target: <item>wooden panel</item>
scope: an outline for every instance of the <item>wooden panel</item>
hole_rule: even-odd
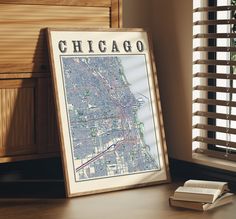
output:
[[[32,63],[8,63],[9,61],[9,59],[7,63],[1,63],[0,61],[0,74],[3,73],[30,73],[41,72],[41,70],[46,71],[47,71],[48,68],[48,64],[44,64],[36,62]],[[47,54],[45,54],[45,59],[46,61]],[[0,59],[1,61],[1,56]]]
[[[4,89],[5,88],[9,89],[14,88],[31,88],[35,86],[35,82],[32,80],[4,80],[6,81],[1,81],[0,84],[0,89]]]
[[[0,80],[0,156],[6,156],[31,154],[33,158],[39,156],[37,154],[54,154],[59,151],[58,132],[55,116],[55,106],[54,104],[50,78],[42,78],[44,77],[36,79]],[[0,159],[0,162],[6,162],[6,160]],[[17,160],[8,158],[7,160]]]
[[[59,140],[58,134],[58,130],[56,122],[56,117],[54,100],[52,92],[51,81],[50,79],[46,78],[45,79],[41,78],[42,79],[38,79],[37,86],[37,96],[36,94],[37,102],[37,114],[36,118],[37,124],[37,146],[38,144],[37,151],[39,153],[48,153],[52,152],[59,151],[59,145],[58,138]]]
[[[76,27],[104,27],[106,28],[110,26],[110,12],[109,8],[101,7],[75,7],[69,6],[33,5],[24,5],[0,4],[0,66],[4,66],[0,69],[0,72],[23,72],[37,72],[48,71],[48,60],[46,42],[44,31],[43,29],[47,27],[61,28]],[[19,65],[23,67],[23,69],[18,69]],[[4,68],[5,65],[8,68]]]
[[[122,1],[120,0],[112,0],[111,5],[111,27],[115,28],[119,28],[122,27],[123,23],[122,22]]]
[[[122,26],[121,5],[122,0],[16,0],[0,0],[0,103],[0,162],[7,162],[51,156],[55,156],[59,150],[58,135],[56,120],[54,100],[52,93],[46,42],[44,31],[45,27],[62,28],[98,27],[105,28]]]
[[[111,0],[69,0],[71,1],[65,0],[0,0],[0,3],[15,4],[20,4],[39,5],[62,5],[79,6],[83,6],[90,7],[88,6],[95,7],[110,7],[111,3]]]
[[[12,74],[6,73],[1,73],[0,75],[0,79],[18,79],[33,78],[47,78],[51,75],[48,73],[10,73]]]
[[[46,148],[48,143],[48,100],[49,83],[49,79],[45,78],[47,79],[38,79],[37,84],[37,89],[36,96],[37,102],[36,100],[37,110],[36,117],[37,127],[37,131],[36,129],[37,135],[37,151],[42,152],[47,149]]]
[[[34,150],[35,140],[34,103],[34,83],[33,79],[27,79],[23,80],[0,80],[0,155],[13,155],[32,153]]]
[[[24,155],[11,156],[7,156],[1,157],[0,155],[0,163],[6,163],[20,161],[30,160],[37,159],[48,158],[55,157],[59,157],[60,155],[59,151],[54,153],[46,153],[40,154],[32,153]]]
[[[59,134],[56,117],[56,112],[54,100],[52,89],[52,85],[51,82],[49,87],[48,104],[48,125],[48,130],[49,128],[48,137],[48,143],[47,152],[59,151]]]

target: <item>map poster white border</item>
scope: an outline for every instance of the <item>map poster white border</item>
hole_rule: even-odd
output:
[[[169,181],[169,173],[167,153],[156,72],[149,35],[143,29],[96,29],[47,29],[49,51],[58,125],[67,196],[71,197],[138,187],[163,183]]]

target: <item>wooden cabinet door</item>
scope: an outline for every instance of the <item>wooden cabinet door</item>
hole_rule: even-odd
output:
[[[0,140],[0,156],[8,156],[26,154],[35,153],[36,149],[36,145],[35,120],[35,80],[31,79],[15,79],[11,80],[0,80],[0,133],[1,131]]]
[[[100,27],[102,28],[121,27],[121,1],[117,0],[60,0],[56,1],[52,0],[0,0],[0,106],[0,163],[13,161],[52,156],[59,153],[59,145],[54,102],[50,74],[45,32],[45,27],[62,28]]]

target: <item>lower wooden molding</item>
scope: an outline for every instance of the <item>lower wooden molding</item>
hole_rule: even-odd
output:
[[[52,198],[66,198],[65,191],[64,181],[48,181],[42,182],[44,181],[35,181],[33,182],[0,182],[0,188],[1,186],[0,195],[0,199],[5,198],[7,199],[12,198],[34,198],[32,199],[39,198],[47,198],[45,199]]]
[[[170,168],[171,176],[174,181],[179,179],[184,180],[193,179],[206,180],[225,181],[229,183],[229,188],[230,186],[231,191],[236,192],[236,173],[234,172],[224,170],[211,167],[193,163],[175,159],[170,158],[169,162]]]
[[[60,157],[49,158],[28,160],[6,163],[0,163],[0,198],[24,197],[28,197],[41,198],[41,197],[50,198],[65,197],[65,191],[61,159]]]
[[[0,157],[0,163],[6,163],[10,162],[23,161],[37,159],[41,159],[53,157],[59,157],[60,155],[60,153],[59,152],[55,152],[55,153],[39,154],[22,155],[14,156],[8,156]]]
[[[48,181],[58,181],[63,180],[63,176],[61,160],[59,156],[54,158],[47,158],[35,160],[27,160],[18,162],[2,163],[0,165],[0,183],[3,182],[25,182]]]

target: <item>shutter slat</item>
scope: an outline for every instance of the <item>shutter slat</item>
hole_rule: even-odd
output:
[[[208,12],[221,11],[236,10],[236,6],[213,6],[209,7],[200,7],[193,9],[193,12]]]
[[[236,93],[236,88],[219,87],[211,86],[196,86],[192,89],[195,90],[202,91],[217,92],[233,93]]]
[[[232,19],[226,19],[224,20],[202,20],[194,22],[193,25],[223,25],[232,24],[236,24],[236,20]]]
[[[215,73],[203,73],[197,72],[199,73],[196,73],[192,76],[195,77],[207,78],[218,79],[236,79],[236,74],[231,74]]]
[[[234,142],[227,142],[223,140],[208,138],[197,136],[199,137],[194,138],[193,141],[198,142],[200,142],[208,144],[218,145],[232,148],[236,148],[236,143]]]
[[[232,134],[236,134],[236,129],[223,127],[210,125],[202,124],[197,124],[192,127],[196,129],[201,129],[209,131],[217,132],[228,133]]]
[[[197,47],[192,50],[194,51],[198,51],[213,52],[234,52],[236,51],[236,47],[216,47],[210,46],[212,47]]]
[[[204,104],[211,105],[227,106],[236,107],[236,102],[232,101],[231,102],[227,101],[220,100],[208,99],[196,98],[198,99],[194,99],[193,102],[194,103]]]
[[[200,59],[202,60],[197,60],[192,63],[194,64],[198,64],[213,65],[221,65],[232,66],[236,66],[236,61],[224,60],[204,60]]]
[[[199,34],[193,35],[193,38],[197,38],[195,39],[202,38],[208,38],[212,39],[217,38],[234,38],[236,37],[236,33],[209,33],[207,34]]]
[[[236,115],[231,115],[219,113],[209,112],[197,111],[192,114],[195,116],[200,116],[209,118],[220,119],[228,120],[232,120],[236,121]]]

